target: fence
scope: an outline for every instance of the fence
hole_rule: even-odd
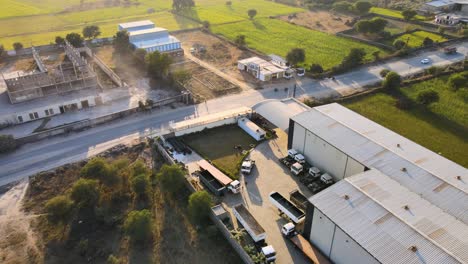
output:
[[[88,55],[88,57],[92,58],[94,62],[104,73],[108,75],[109,78],[116,84],[120,87],[122,87],[126,86],[126,85],[115,72],[106,65],[100,58],[95,55],[89,47],[81,47],[83,48],[78,48],[79,51],[84,52]]]

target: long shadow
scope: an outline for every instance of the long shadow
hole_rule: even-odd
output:
[[[252,20],[252,24],[254,25],[256,29],[263,31],[267,29],[266,28],[260,21],[256,20]]]
[[[201,20],[195,7],[187,10],[178,11],[173,13],[174,19],[181,29],[185,29],[191,27],[195,27],[199,26],[199,23]]]

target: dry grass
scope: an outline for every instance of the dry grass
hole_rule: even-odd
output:
[[[345,21],[352,20],[352,17],[346,15],[324,11],[316,11],[312,12],[305,12],[296,14],[296,17],[290,19],[287,15],[279,17],[281,20],[292,23],[312,29],[332,34],[352,28],[344,24],[347,22]]]

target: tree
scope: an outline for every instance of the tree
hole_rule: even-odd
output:
[[[366,1],[358,1],[354,3],[354,8],[357,12],[359,14],[365,14],[369,12],[372,6],[372,4],[370,2]]]
[[[136,48],[138,49],[135,49],[134,54],[137,59],[142,63],[145,63],[145,57],[147,53],[145,49],[140,48]]]
[[[312,64],[310,67],[310,72],[313,73],[322,73],[324,72],[323,67],[319,64]]]
[[[384,19],[379,17],[375,17],[370,20],[371,26],[372,24],[371,31],[369,32],[374,33],[379,33],[383,31],[387,25],[388,23],[388,21]]]
[[[143,174],[147,174],[148,172],[148,170],[146,166],[141,160],[136,160],[138,161],[134,162],[131,168],[131,173],[133,177],[136,176]]]
[[[371,30],[372,25],[370,21],[368,20],[362,20],[358,22],[354,25],[354,26],[357,32],[367,34],[365,33],[369,33]]]
[[[183,9],[185,9],[190,8],[195,6],[195,2],[192,0],[173,0],[173,4],[172,6],[174,10],[179,11]]]
[[[179,70],[172,73],[171,74],[171,78],[174,83],[178,83],[184,86],[191,80],[192,76],[192,75],[189,71],[185,70]]]
[[[77,47],[81,47],[83,44],[84,39],[83,39],[81,35],[77,33],[70,33],[66,35],[66,39],[72,46]]]
[[[208,31],[210,31],[210,26],[211,26],[209,21],[206,20],[202,22],[202,24],[203,30]]]
[[[150,184],[148,177],[144,174],[143,174],[136,176],[131,179],[131,183],[132,189],[135,194],[140,197],[142,197],[147,194],[148,190],[149,190]]]
[[[352,4],[346,1],[338,1],[340,2],[335,2],[332,7],[333,10],[339,12],[349,12],[351,11],[353,7]]]
[[[0,44],[0,59],[2,57],[5,50],[3,45]]]
[[[387,69],[382,69],[379,74],[381,74],[379,75],[383,78],[387,77],[385,76],[391,71]]]
[[[453,90],[457,90],[463,87],[468,85],[468,74],[462,74],[458,73],[460,74],[453,74],[448,80],[448,84],[452,89]]]
[[[179,166],[175,165],[163,165],[160,170],[156,176],[163,190],[172,194],[174,194],[180,191],[184,186],[185,174]]]
[[[71,199],[80,207],[90,207],[97,203],[100,195],[98,187],[98,183],[96,180],[88,179],[83,179],[83,178],[76,181],[72,187],[71,194]]]
[[[17,143],[15,139],[12,135],[0,135],[0,153],[6,153],[15,150],[17,147]]]
[[[248,13],[249,18],[252,19],[257,15],[257,11],[254,9],[249,9],[247,13]]]
[[[397,49],[400,50],[404,48],[406,46],[406,42],[402,41],[404,40],[397,39],[393,42],[393,46]]]
[[[13,42],[13,47],[15,51],[19,51],[19,50],[23,49],[23,44],[19,42],[15,42],[14,44]]]
[[[360,65],[363,61],[366,55],[366,52],[361,48],[352,48],[349,53],[343,60],[341,64],[341,66],[347,69]]]
[[[118,31],[114,36],[113,45],[114,49],[117,53],[121,54],[125,53],[129,51],[131,47],[129,40],[129,33],[125,30],[121,30],[123,31]]]
[[[244,35],[237,35],[234,41],[236,45],[237,45],[241,47],[245,46],[246,44],[246,36]]]
[[[158,79],[163,77],[167,75],[169,70],[170,64],[172,63],[172,59],[168,54],[164,53],[162,54],[158,51],[154,51],[154,52],[147,54],[145,58],[145,61],[147,65],[147,70],[149,75],[153,77]]]
[[[372,54],[374,58],[375,61],[378,61],[380,58],[380,52],[378,49],[376,52],[375,50]]]
[[[403,12],[402,10],[402,15],[405,20],[408,21],[412,20],[415,16],[416,16],[417,12],[413,10],[404,10]]]
[[[286,60],[292,65],[296,65],[305,61],[305,56],[306,58],[305,51],[305,50],[301,48],[294,48],[290,50],[286,56]]]
[[[427,37],[423,40],[423,44],[421,44],[425,47],[427,47],[433,45],[434,42],[431,38]]]
[[[64,38],[60,36],[56,36],[55,39],[55,43],[58,45],[63,45],[65,44],[65,40]]]
[[[429,89],[430,90],[424,90],[419,92],[417,96],[417,99],[418,103],[425,105],[428,105],[433,103],[439,101],[439,96],[437,92],[433,90]]]
[[[189,213],[192,218],[192,220],[199,224],[203,223],[203,221],[207,219],[211,210],[212,202],[210,195],[205,191],[204,190],[202,191],[198,191],[194,193],[192,193],[189,197],[189,202],[188,207]]]
[[[91,25],[83,28],[82,35],[83,33],[84,38],[90,39],[94,39],[100,35],[101,33],[99,27],[95,25]]]
[[[101,180],[99,181],[109,186],[113,186],[119,181],[116,169],[115,171],[103,158],[98,157],[92,159],[81,169],[80,173],[82,177]]]
[[[127,235],[129,235],[132,241],[138,243],[143,243],[151,239],[153,230],[152,231],[153,222],[150,210],[145,209],[145,210],[138,211],[134,210],[129,213],[124,223],[124,229]]]
[[[64,223],[68,221],[70,217],[73,210],[73,201],[72,201],[66,196],[61,195],[53,198],[47,201],[45,205],[45,209],[48,214],[49,219],[55,222],[62,222]]]
[[[400,88],[401,84],[401,76],[396,73],[396,72],[391,71],[389,72],[388,72],[383,82],[383,88],[387,90],[396,90]]]

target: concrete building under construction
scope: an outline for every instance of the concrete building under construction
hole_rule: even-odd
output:
[[[38,69],[38,72],[25,75],[18,74],[16,77],[4,79],[11,104],[19,103],[30,100],[56,94],[61,94],[73,91],[91,88],[95,88],[99,87],[97,76],[92,67],[85,58],[80,55],[80,52],[67,42],[64,47],[66,58],[67,59],[56,68],[50,70],[46,68],[41,58],[36,50],[32,47],[32,53]]]

